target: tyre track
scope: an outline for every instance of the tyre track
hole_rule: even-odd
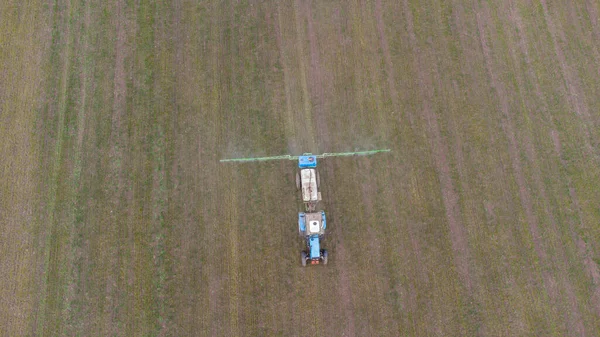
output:
[[[395,293],[403,300],[402,306],[415,310],[417,305],[415,296],[406,295],[406,289],[400,289],[400,282],[396,280],[396,276],[392,271],[397,265],[393,259],[382,250],[389,244],[393,246],[399,242],[394,241],[396,233],[387,233],[387,228],[393,228],[393,224],[389,223],[387,217],[379,214],[374,202],[384,204],[383,210],[391,210],[393,220],[400,218],[395,206],[391,204],[389,200],[399,200],[396,195],[389,187],[381,187],[374,178],[379,174],[373,174],[375,170],[372,166],[371,160],[377,160],[373,158],[364,158],[358,160],[357,174],[367,174],[366,178],[359,179],[363,204],[365,208],[365,220],[377,225],[377,231],[369,226],[366,232],[369,244],[368,250],[370,255],[383,258],[377,258],[374,264],[376,268],[370,273],[384,273],[385,277],[377,278],[387,280],[389,283],[380,282],[374,286],[375,294],[384,294]],[[394,312],[389,313],[386,307],[378,306],[377,317],[386,319],[385,324],[387,329],[396,332],[400,331],[399,324],[403,317],[400,314],[400,309],[395,302],[393,306]],[[408,255],[401,243],[395,250],[401,258]],[[379,201],[378,193],[384,193],[389,197]],[[377,330],[371,330],[368,335],[378,335]],[[389,180],[391,177],[386,175]],[[406,320],[402,323],[407,324]]]
[[[321,65],[317,40],[314,28],[314,22],[311,8],[313,3],[312,1],[304,1],[304,10],[306,18],[309,43],[310,59],[310,63],[311,65],[309,74],[311,86],[311,101],[315,102],[315,125],[323,125],[326,123],[325,116],[325,95],[323,75],[325,71]],[[329,133],[324,133],[317,130],[320,139],[314,141],[318,145],[323,143],[326,151],[328,151],[330,142]]]
[[[305,41],[303,32],[306,27],[308,42],[308,55],[310,67],[305,68],[304,49],[299,47],[299,68],[303,93],[305,112],[304,125],[310,131],[306,135],[311,138],[308,143],[310,152],[316,152],[318,145],[322,145],[328,148],[330,139],[328,132],[322,132],[314,125],[326,125],[325,116],[325,100],[324,79],[325,69],[321,67],[320,54],[317,36],[315,32],[312,10],[313,2],[311,1],[295,0],[295,7],[297,38],[297,46],[303,46]],[[316,309],[312,310],[319,319],[313,322],[314,331],[318,334],[322,334],[324,330],[322,317],[326,314],[324,306],[321,301]],[[309,297],[316,298],[320,295],[311,287]],[[316,139],[315,128],[320,139]],[[322,274],[314,277],[322,278]]]
[[[385,27],[381,0],[377,0],[375,4],[375,10],[376,24],[379,37],[379,41],[380,47],[383,53],[386,68],[388,89],[390,92],[390,96],[394,113],[396,113],[400,116],[399,112],[400,108],[398,100],[398,96],[395,82],[396,82],[393,64],[390,50],[387,38],[385,34]],[[412,114],[408,114],[410,125],[414,128],[414,123],[412,119]]]
[[[598,15],[597,8],[588,2],[586,0],[586,4],[580,4],[575,1],[565,2],[568,7],[568,22],[574,23],[575,34],[579,39],[569,39],[568,42],[579,40],[589,45],[585,46],[590,49],[591,58],[594,60],[591,64],[595,65],[594,69],[599,76],[600,74],[600,27],[598,27]],[[582,17],[584,10],[589,12],[591,29],[586,26]],[[598,122],[600,121],[593,113],[594,110],[593,105],[590,109],[592,112],[592,118],[596,125],[592,127],[592,130],[597,129]],[[583,61],[582,63],[586,65],[591,63]],[[576,77],[580,78],[581,77],[578,72]],[[585,6],[585,9],[580,8],[580,6]],[[596,139],[592,138],[592,141],[597,141]],[[585,90],[585,83],[582,88]],[[594,101],[590,102],[592,106]],[[580,66],[580,64],[575,64]]]
[[[198,135],[198,145],[197,172],[199,172],[199,180],[196,184],[196,188],[200,191],[200,200],[213,200],[212,193],[220,190],[217,185],[217,180],[211,179],[210,172],[223,172],[216,168],[212,161],[215,160],[212,149],[218,148],[218,143],[225,143],[224,135],[221,131],[222,127],[221,120],[218,114],[221,110],[223,105],[223,94],[220,89],[224,86],[220,75],[223,55],[222,45],[224,40],[223,33],[218,24],[222,13],[219,12],[218,5],[215,1],[211,9],[211,17],[210,39],[214,44],[210,44],[210,66],[213,86],[207,88],[208,103],[206,108],[207,112],[206,120],[219,121],[216,125],[212,124],[213,131],[218,134],[204,142],[202,134]],[[223,273],[225,266],[216,266],[211,263],[207,263],[208,283],[208,303],[207,324],[212,336],[225,335],[226,325],[220,324],[227,317],[220,317],[220,308],[226,305],[221,303],[221,298],[225,292],[225,277]],[[224,252],[227,248],[226,244],[217,245],[220,239],[224,241],[224,236],[214,236],[220,231],[219,224],[215,224],[215,218],[225,219],[225,215],[219,211],[219,202],[225,200],[217,193],[217,201],[208,202],[210,206],[202,205],[203,210],[200,217],[202,223],[206,229],[205,234],[205,247],[215,246]],[[209,262],[213,255],[210,248],[204,250],[204,259]],[[198,123],[203,126],[208,127],[201,118]],[[207,180],[211,182],[208,186],[204,185]],[[210,129],[205,132],[210,134]],[[209,162],[208,166],[205,161]]]
[[[60,178],[64,152],[64,141],[66,137],[65,125],[67,105],[69,71],[71,67],[71,56],[73,52],[73,44],[70,7],[69,1],[64,10],[57,5],[53,8],[53,15],[56,16],[53,29],[53,48],[59,48],[60,43],[64,43],[64,55],[57,51],[51,58],[57,57],[62,67],[58,66],[61,70],[58,81],[60,86],[57,93],[57,111],[58,115],[56,127],[56,134],[53,152],[50,156],[52,160],[49,176],[47,205],[45,210],[48,214],[44,221],[47,225],[42,236],[43,240],[42,247],[44,247],[43,262],[41,266],[43,271],[39,278],[41,285],[39,289],[39,299],[36,320],[36,327],[32,333],[48,335],[58,332],[60,315],[56,312],[60,311],[62,295],[56,284],[60,279],[61,265],[57,257],[60,253],[62,226],[57,224],[60,220],[59,196]],[[64,35],[60,32],[63,28],[65,31]]]
[[[425,73],[424,66],[420,57],[421,53],[417,44],[414,28],[413,19],[408,0],[404,0],[403,4],[406,17],[406,25],[409,36],[409,42],[414,52],[414,63],[418,73],[418,79],[423,107],[423,112],[427,125],[426,131],[430,140],[430,146],[433,153],[434,164],[439,177],[443,203],[445,208],[446,219],[448,220],[449,231],[454,258],[456,262],[458,274],[462,283],[465,287],[468,293],[472,293],[474,286],[469,265],[470,253],[467,240],[469,240],[462,224],[462,215],[458,204],[459,196],[455,190],[450,171],[450,164],[446,154],[448,150],[442,138],[436,115],[432,110],[431,103],[434,93],[433,94],[434,85],[431,80],[430,76]]]
[[[305,55],[304,47],[305,41],[305,31],[301,14],[302,10],[302,4],[301,0],[296,0],[294,4],[294,9],[296,33],[296,40],[295,44],[299,62],[299,76],[302,89],[303,117],[302,123],[305,136],[302,143],[303,145],[303,152],[307,152],[318,153],[316,146],[317,144],[314,131],[313,123],[310,91],[308,87],[307,78],[308,74],[304,59]]]
[[[90,265],[88,247],[82,247],[82,239],[78,239],[76,235],[82,237],[85,224],[77,220],[77,213],[85,206],[87,195],[82,195],[82,180],[83,144],[86,126],[86,116],[88,112],[88,92],[93,84],[89,83],[89,78],[93,73],[90,69],[94,66],[87,60],[90,55],[89,32],[91,28],[91,7],[89,1],[85,5],[81,36],[79,38],[81,46],[77,58],[81,59],[80,85],[79,92],[80,97],[77,115],[77,134],[73,157],[72,188],[70,205],[75,205],[71,215],[70,223],[72,223],[71,234],[69,239],[71,251],[68,256],[71,260],[66,264],[73,265],[67,282],[64,302],[67,304],[64,309],[63,316],[65,323],[61,335],[71,335],[80,334],[88,330],[89,322],[85,318],[89,311],[87,306],[79,303],[84,302],[80,297],[85,297],[85,279],[81,276],[87,274],[86,266]]]
[[[586,7],[589,13],[590,21],[594,35],[595,35],[597,42],[600,42],[600,25],[598,21],[599,15],[597,6],[597,2],[591,0],[587,0],[586,3]],[[599,70],[599,76],[600,74],[600,68]]]
[[[485,63],[492,86],[499,100],[503,118],[501,122],[503,130],[509,141],[509,153],[519,192],[521,203],[524,209],[537,256],[544,266],[553,266],[554,262],[547,252],[541,236],[537,218],[534,212],[531,197],[520,160],[516,134],[510,111],[508,98],[506,90],[497,77],[493,69],[491,52],[485,34],[483,21],[491,22],[487,8],[478,8],[476,15],[478,31],[482,50],[485,58]],[[574,315],[570,320],[569,325],[577,330],[579,334],[585,334],[583,322],[577,307],[573,289],[569,282],[563,278],[562,282],[566,289]],[[559,297],[556,278],[544,267],[541,272],[544,283],[544,287],[554,306],[558,305]],[[537,179],[533,178],[545,205],[545,210],[550,220],[552,230],[557,231],[555,218],[547,208],[548,200],[542,183],[539,179],[540,171],[537,166]],[[530,161],[534,163],[537,159],[532,144],[526,142],[527,152],[530,157]]]
[[[596,148],[595,150],[592,143],[592,133],[586,125],[594,125],[593,120],[590,114],[588,105],[585,101],[585,97],[584,93],[581,89],[577,75],[572,73],[564,55],[563,51],[559,44],[558,39],[562,41],[566,41],[563,30],[555,25],[551,16],[548,11],[547,0],[539,0],[543,10],[544,19],[547,27],[550,34],[556,57],[558,59],[561,72],[567,92],[567,100],[574,110],[581,123],[579,123],[580,128],[585,136],[585,146],[589,155],[598,163],[600,162],[599,155]]]
[[[47,145],[41,144],[47,131],[38,132],[36,119],[42,119],[45,97],[49,75],[44,71],[52,39],[51,34],[52,10],[43,9],[42,4],[5,1],[0,6],[1,25],[0,40],[2,44],[0,55],[0,126],[0,144],[0,177],[0,269],[2,273],[0,279],[0,336],[24,336],[34,335],[40,275],[36,267],[40,265],[40,255],[44,253],[44,247],[37,244],[45,231],[40,210],[46,196],[40,193],[47,167],[43,165],[42,151]],[[23,11],[20,16],[14,14],[18,9]]]
[[[288,139],[288,149],[291,153],[304,152],[299,148],[296,140],[297,136],[297,132],[295,120],[293,112],[292,101],[292,92],[290,68],[288,59],[285,54],[285,46],[283,40],[282,28],[283,28],[281,9],[279,3],[277,3],[276,22],[274,25],[277,46],[280,52],[280,58],[283,70],[286,104],[284,126],[286,135]]]
[[[591,303],[594,307],[596,315],[600,317],[600,270],[597,263],[593,260],[593,252],[574,227],[572,222],[569,222],[571,234],[578,250],[578,252],[583,261],[583,265],[592,282],[593,287],[592,292]],[[585,225],[583,222],[584,216],[581,209],[579,199],[570,177],[571,176],[566,175],[566,184],[568,188],[570,197],[578,217],[580,226],[585,229]],[[561,162],[563,168],[567,168],[568,164],[563,156],[558,132],[552,130],[552,135],[555,151]]]
[[[124,169],[125,150],[127,146],[123,126],[126,110],[126,97],[127,93],[125,65],[126,51],[126,28],[125,5],[123,0],[115,0],[115,23],[116,27],[113,87],[113,100],[111,122],[111,130],[109,138],[109,158],[107,180],[110,186],[108,193],[111,199],[107,204],[110,209],[109,222],[113,227],[118,227],[120,217],[117,210],[121,209],[121,197],[123,193],[122,188],[125,182]],[[104,291],[108,304],[104,309],[104,332],[114,336],[123,336],[123,330],[119,330],[120,313],[122,290],[118,285],[121,266],[120,258],[122,241],[119,228],[111,228],[111,241],[118,244],[116,249],[110,249],[107,253],[108,272]]]
[[[173,125],[177,118],[175,100],[176,94],[177,66],[173,61],[177,59],[177,35],[178,31],[174,28],[177,14],[176,3],[157,3],[155,10],[167,14],[159,16],[154,23],[152,28],[156,35],[154,51],[161,56],[162,70],[156,78],[154,86],[156,91],[153,115],[155,122],[150,132],[153,136],[151,157],[152,161],[152,177],[150,197],[152,202],[152,224],[150,232],[151,251],[150,255],[152,270],[151,276],[152,296],[155,302],[150,311],[153,316],[153,333],[159,336],[171,335],[172,314],[169,295],[173,272],[170,265],[171,257],[171,245],[170,238],[172,234],[169,223],[173,222],[171,211],[172,186],[171,177],[173,137]],[[171,111],[168,118],[162,111]],[[165,95],[170,95],[169,99],[164,99]]]
[[[239,206],[237,192],[238,179],[237,178],[230,181],[227,209],[230,210],[228,214],[229,234],[229,242],[228,261],[230,262],[228,266],[229,286],[229,318],[230,336],[240,336],[239,323],[239,312],[240,306],[239,291],[240,287],[239,266],[239,235],[237,225],[239,223],[238,210]]]
[[[544,97],[537,77],[533,71],[531,59],[529,57],[528,42],[524,34],[523,21],[515,7],[513,1],[509,1],[511,18],[513,22],[518,29],[519,41],[519,45],[524,56],[527,66],[527,74],[533,83],[536,95],[542,105],[541,111],[545,119],[550,121],[550,131],[555,151],[564,170],[569,166],[562,154],[562,146],[560,140],[559,134],[556,128],[557,123],[553,116],[549,113],[548,106]],[[597,265],[591,260],[584,242],[570,222],[570,230],[579,250],[579,254],[584,260],[584,266],[591,277],[595,288],[594,295],[598,300],[594,303],[597,315],[600,316],[600,277],[595,277],[595,275],[600,275]],[[536,164],[536,183],[542,188],[541,193],[545,203],[545,210],[550,216],[552,228],[555,232],[558,232],[557,224],[548,205],[548,200],[540,178],[541,174],[538,166]],[[578,325],[578,331],[585,335],[585,328],[581,319],[581,315],[575,306],[576,299],[574,294],[573,287],[570,283],[566,283],[568,287],[567,291],[570,298],[571,308],[578,318],[580,325]],[[566,183],[569,190],[569,195],[577,211],[580,221],[584,221],[583,220],[576,191],[573,187],[573,183],[570,176],[565,175]],[[560,249],[560,253],[562,258],[562,274],[566,282],[567,268],[568,261],[565,256],[564,249]],[[532,162],[537,164],[537,158],[533,152]],[[580,246],[582,242],[584,247]]]
[[[550,113],[539,83],[533,69],[531,60],[529,56],[528,42],[524,34],[525,30],[522,19],[514,5],[512,0],[508,2],[509,6],[509,18],[513,24],[517,27],[517,34],[519,39],[518,44],[525,60],[527,67],[527,74],[534,86],[535,94],[542,106],[540,110],[546,120],[550,121],[550,131],[554,148],[564,170],[568,166],[562,154],[562,148],[559,136],[556,127],[557,124],[555,118]],[[600,277],[596,278],[593,275],[600,275],[596,263],[590,264],[590,258],[585,247],[581,247],[581,243],[585,244],[570,222],[570,232],[579,249],[579,254],[583,257],[585,268],[592,277],[595,288],[594,295],[598,300],[595,304],[596,313],[600,316]],[[567,280],[568,263],[563,246],[559,246],[558,252],[561,258],[561,275],[565,284],[572,312],[576,315],[575,319],[577,323],[577,331],[581,334],[585,335],[585,327],[582,320],[581,315],[577,307],[577,300],[575,296],[572,284]],[[560,232],[557,226],[557,222],[549,208],[549,203],[541,177],[541,170],[537,164],[538,160],[534,149],[530,149],[530,162],[535,168],[534,176],[536,184],[544,201],[544,208],[545,212],[549,217],[552,230],[558,235]],[[570,197],[577,211],[580,221],[583,221],[577,195],[572,183],[570,176],[566,175],[565,177]],[[516,77],[519,79],[519,88],[523,87],[521,75]],[[523,101],[527,101],[524,92],[519,91]],[[513,58],[516,58],[514,49],[512,50]]]
[[[173,5],[173,13],[172,32],[174,39],[173,43],[175,50],[172,62],[173,66],[174,79],[172,95],[173,112],[174,116],[171,121],[172,135],[173,135],[171,156],[172,160],[169,177],[171,184],[169,188],[168,213],[167,217],[171,222],[170,231],[168,239],[173,244],[169,252],[173,257],[173,264],[171,268],[171,280],[170,299],[172,306],[169,313],[172,318],[163,331],[165,336],[184,335],[184,330],[176,319],[180,317],[192,317],[189,313],[191,308],[190,299],[180,295],[191,292],[191,281],[181,285],[177,282],[184,269],[180,266],[187,266],[190,262],[185,258],[190,246],[183,250],[178,231],[188,222],[189,214],[185,206],[185,198],[181,182],[181,173],[179,167],[184,165],[181,159],[183,153],[180,142],[185,136],[184,127],[180,127],[181,120],[180,101],[186,101],[181,98],[184,85],[185,72],[181,70],[187,66],[183,54],[186,47],[182,32],[183,18],[181,0],[174,0]],[[193,239],[193,230],[186,233]],[[186,155],[190,156],[194,152],[190,152]]]
[[[336,246],[336,262],[339,272],[339,285],[340,300],[346,323],[344,326],[343,336],[356,336],[355,308],[353,301],[353,294],[351,281],[347,271],[348,265],[347,253],[344,244],[343,234],[336,237],[338,243]],[[309,45],[311,61],[312,66],[308,75],[311,79],[316,77],[319,81],[311,82],[311,84],[316,83],[313,92],[318,95],[314,98],[318,101],[323,98],[319,94],[324,92],[321,74],[324,70],[320,67],[319,52],[313,27],[313,20],[310,8],[311,3],[306,3],[306,14],[309,37]],[[319,144],[327,151],[332,150],[329,128],[325,116],[322,112],[317,115],[315,127],[318,133],[321,137],[319,143],[311,133],[312,144]],[[304,79],[304,84],[306,84],[306,73],[302,67],[304,54],[300,53],[301,65],[300,70]],[[334,175],[330,165],[324,166],[327,176],[333,179]],[[303,91],[305,94],[305,102],[311,98],[308,88],[303,86]],[[296,14],[297,30],[300,31],[303,27],[298,24],[300,20],[298,11]],[[336,231],[340,233],[342,230],[340,222],[336,222]],[[296,10],[299,10],[300,1],[296,0]],[[312,119],[305,122],[312,128]],[[299,38],[298,44],[302,42]]]

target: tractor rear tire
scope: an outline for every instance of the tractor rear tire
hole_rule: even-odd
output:
[[[301,189],[300,188],[300,182],[301,184],[300,178],[300,174],[297,172],[295,176],[296,186],[297,190]]]
[[[307,257],[306,253],[304,251],[302,252],[301,253],[301,262],[303,267],[305,267],[307,263],[306,259]]]
[[[323,250],[322,258],[324,266],[325,265],[326,265],[328,261],[328,254],[327,250]]]

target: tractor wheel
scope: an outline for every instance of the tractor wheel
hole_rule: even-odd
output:
[[[307,256],[305,252],[303,252],[305,251],[301,252],[301,262],[303,267],[307,266],[306,265],[306,260]]]
[[[316,176],[317,188],[320,189],[320,176],[318,171],[316,171]]]
[[[295,176],[296,186],[298,191],[300,188],[300,174],[297,172]]]
[[[327,250],[323,250],[322,257],[323,264],[326,265],[328,261],[328,254]]]

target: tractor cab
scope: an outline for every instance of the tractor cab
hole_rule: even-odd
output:
[[[322,198],[319,190],[320,186],[320,179],[317,169],[316,171],[317,161],[317,156],[308,153],[298,157],[298,164],[300,171],[296,173],[296,188],[302,191],[302,198],[307,212],[314,212],[316,205]]]
[[[301,260],[303,267],[307,264],[321,264],[319,263],[327,264],[327,250],[322,250],[320,247],[320,240],[324,233],[326,228],[326,219],[324,210],[319,212],[311,213],[299,213],[299,234],[305,239],[307,247],[306,251],[302,251],[301,256]]]

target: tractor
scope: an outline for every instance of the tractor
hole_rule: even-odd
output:
[[[296,174],[296,188],[302,191],[302,199],[304,203],[306,212],[314,212],[317,204],[322,199],[320,190],[320,177],[318,171],[316,170],[317,162],[317,156],[307,153],[298,157],[298,165],[300,170]]]
[[[302,266],[306,266],[307,264],[316,265],[321,263],[326,265],[328,261],[328,251],[320,248],[320,240],[324,234],[326,227],[326,218],[324,210],[319,212],[308,213],[300,212],[298,217],[299,231],[299,235],[305,240],[307,249],[301,252],[301,262]]]
[[[299,213],[299,233],[305,241],[307,249],[301,252],[301,262],[303,267],[309,264],[327,264],[328,255],[327,250],[321,249],[320,244],[320,240],[324,234],[326,226],[325,211],[316,211],[317,202],[321,201],[320,182],[319,172],[316,169],[318,159],[337,156],[354,156],[371,155],[384,152],[390,152],[390,149],[375,150],[352,152],[326,153],[315,155],[308,153],[299,156],[287,155],[247,158],[239,158],[221,159],[220,162],[225,163],[237,163],[270,161],[275,160],[298,160],[299,171],[295,174],[296,188],[301,191],[306,213],[302,212]]]

